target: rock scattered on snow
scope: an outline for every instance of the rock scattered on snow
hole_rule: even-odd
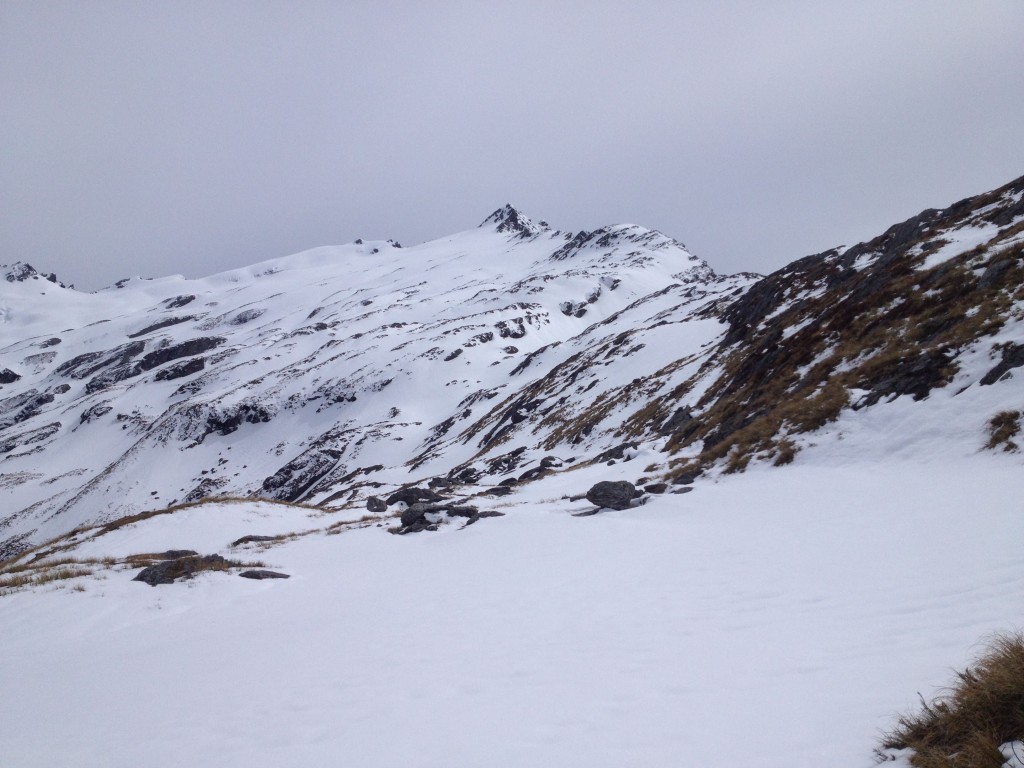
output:
[[[410,506],[414,505],[418,502],[439,502],[444,499],[441,495],[429,489],[416,487],[402,488],[387,498],[386,503],[388,507],[399,502],[403,502]]]
[[[592,486],[585,497],[590,503],[594,504],[599,508],[618,510],[628,509],[637,492],[634,485],[627,481],[601,481]]]
[[[268,570],[258,570],[248,570],[240,573],[239,577],[257,580],[272,579],[286,579],[290,578],[290,575]]]
[[[139,581],[154,586],[173,583],[179,579],[188,579],[205,570],[222,570],[230,565],[229,561],[219,555],[198,556],[194,554],[175,557],[144,568],[134,577],[133,581]],[[173,551],[164,554],[177,554]]]

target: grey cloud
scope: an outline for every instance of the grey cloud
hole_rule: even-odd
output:
[[[90,289],[129,274],[206,274],[311,247],[369,236],[418,242],[472,226],[506,200],[564,230],[627,221],[653,226],[685,242],[720,271],[770,270],[809,252],[872,236],[899,218],[990,188],[1024,173],[1024,145],[1018,139],[1024,111],[1023,4],[1010,0],[967,5],[959,2],[765,3],[497,3],[233,2],[213,3],[42,2],[0,4],[0,197],[0,261],[26,260]]]

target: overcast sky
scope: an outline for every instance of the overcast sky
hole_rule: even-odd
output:
[[[1024,0],[928,0],[649,2],[371,2],[97,1],[0,0],[0,263],[23,260],[89,290],[129,275],[203,275],[326,244],[391,237],[409,245],[470,228],[506,201],[564,231],[630,221],[660,230],[682,241],[719,271],[771,271],[800,256],[871,237],[900,219],[1002,185],[1024,172]]]

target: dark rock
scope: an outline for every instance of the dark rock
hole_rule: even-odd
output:
[[[984,376],[980,381],[980,385],[990,385],[994,383],[1004,376],[1010,369],[1024,366],[1024,344],[1019,344],[1011,343],[1002,349],[1001,354],[1001,361]]]
[[[530,482],[550,474],[551,470],[543,466],[540,466],[529,469],[518,477],[519,482]]]
[[[228,565],[228,561],[219,555],[197,556],[193,555],[170,559],[142,569],[133,579],[153,586],[161,584],[169,584],[179,579],[190,579],[197,573],[206,570],[224,570]]]
[[[398,490],[386,499],[386,505],[390,506],[399,502],[403,502],[410,506],[420,502],[436,502],[443,501],[443,497],[439,494],[429,489],[416,487],[409,487]]]
[[[9,453],[19,447],[29,445],[43,443],[58,433],[62,425],[61,422],[54,422],[44,426],[14,434],[6,434],[0,442],[0,454]],[[38,446],[37,450],[41,450],[43,446]]]
[[[658,430],[658,434],[664,436],[671,435],[689,426],[695,420],[689,408],[681,407],[676,409],[672,416],[664,422]]]
[[[541,458],[540,467],[547,469],[561,467],[564,463],[562,459],[552,455]]]
[[[168,550],[153,557],[154,559],[165,560],[174,560],[186,557],[195,556],[199,554],[195,551],[191,550]]]
[[[254,543],[276,541],[281,538],[277,536],[255,535],[246,535],[232,542],[231,546],[238,546],[249,543]]]
[[[387,509],[387,503],[383,500],[375,496],[367,497],[366,504],[366,509],[372,513],[384,513]]]
[[[617,510],[629,509],[636,490],[635,486],[627,481],[601,481],[592,486],[585,497],[589,502],[600,508],[605,508]]]
[[[505,513],[491,510],[493,511],[485,511],[476,513],[469,518],[465,524],[467,526],[476,523],[479,519],[484,518],[503,516]]]
[[[185,306],[195,300],[195,295],[181,295],[165,300],[163,303],[166,308],[171,309],[180,308]]]
[[[87,423],[112,411],[112,407],[104,402],[94,405],[82,412],[80,419],[80,423]]]
[[[79,355],[61,364],[54,370],[55,374],[69,377],[75,379],[83,379],[91,376],[102,369],[124,366],[145,349],[145,342],[139,341],[134,341],[108,350],[88,352]]]
[[[480,471],[472,467],[465,467],[457,471],[450,475],[453,480],[461,484],[473,484],[477,483],[481,475]]]
[[[429,480],[427,484],[429,488],[445,488],[450,487],[454,484],[450,479],[439,477],[434,477]]]
[[[147,371],[172,360],[199,355],[225,343],[226,339],[222,337],[201,337],[161,348],[146,354],[137,364],[138,370]]]
[[[469,505],[453,505],[442,508],[443,510],[449,517],[467,517],[465,518],[479,517],[481,513],[479,511],[476,507]]]
[[[670,493],[677,494],[683,494],[692,492],[695,489],[691,486],[680,486],[674,488]]]
[[[462,348],[457,348],[449,354],[444,358],[444,361],[451,361],[455,359],[461,355],[463,351]]]
[[[692,485],[699,476],[703,474],[703,469],[695,469],[681,474],[672,479],[671,483],[676,486],[681,485]]]
[[[262,486],[263,493],[271,498],[287,501],[298,501],[337,466],[344,451],[332,447],[329,440],[320,440],[283,466],[273,475],[264,479]],[[237,423],[229,424],[233,432],[241,422],[241,417]]]
[[[39,348],[46,348],[54,346],[62,343],[62,339],[56,337],[52,337],[39,343]]]
[[[531,220],[508,203],[502,208],[497,209],[485,219],[480,226],[491,224],[496,225],[496,230],[501,233],[507,233],[516,238],[523,239],[533,236],[546,229],[546,225],[536,225]]]
[[[643,489],[646,493],[653,494],[662,494],[666,492],[669,487],[667,483],[662,482],[645,485]]]
[[[610,460],[619,460],[623,459],[626,451],[638,448],[639,444],[635,442],[626,442],[611,448],[597,455],[594,460],[595,462],[606,462]]]
[[[391,533],[402,535],[424,531],[436,531],[438,525],[422,520],[411,525],[396,529],[389,529]]]
[[[178,379],[202,371],[205,367],[205,357],[199,356],[175,365],[170,366],[157,372],[155,379],[158,381]]]
[[[8,384],[13,383],[19,380],[21,376],[8,368],[4,368],[3,370],[0,370],[0,384]]]
[[[175,325],[184,322],[195,319],[194,316],[190,316],[170,317],[149,325],[133,333],[128,334],[128,338],[134,339],[145,335],[157,330]]]
[[[494,326],[501,338],[519,339],[524,337],[527,332],[522,318],[517,317],[510,320],[502,320],[497,322]]]
[[[1010,258],[1005,258],[997,261],[989,265],[982,274],[979,280],[979,288],[984,289],[990,288],[999,284],[1015,264],[1016,259]]]
[[[514,477],[509,477],[502,480],[497,484],[500,486],[514,486],[519,482],[518,478],[513,476]]]
[[[512,487],[505,485],[499,485],[487,489],[481,492],[477,495],[498,496],[504,496],[510,494],[512,491]]]
[[[428,505],[421,503],[414,503],[405,509],[401,515],[401,525],[404,527],[409,527],[421,522],[426,522],[425,516],[427,512],[432,510],[428,509]]]
[[[265,313],[265,309],[259,308],[249,308],[251,309],[244,310],[235,315],[229,322],[230,325],[242,325],[252,321],[260,317]]]
[[[946,350],[928,350],[911,360],[898,362],[870,379],[861,380],[857,386],[871,391],[853,406],[854,410],[874,405],[884,397],[894,399],[901,395],[910,394],[915,401],[925,399],[932,389],[946,383],[950,374],[952,354]]]
[[[265,570],[250,570],[239,573],[239,577],[258,580],[271,579],[285,579],[290,578],[290,576],[282,573]]]
[[[184,496],[183,502],[190,503],[213,497],[217,491],[229,482],[227,478],[219,478],[207,477],[202,479],[199,483]]]

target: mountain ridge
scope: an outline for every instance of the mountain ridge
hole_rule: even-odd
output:
[[[219,496],[265,498],[316,504],[361,504],[373,495],[429,480],[453,484],[470,495],[579,466],[645,456],[644,479],[687,484],[703,474],[741,471],[752,462],[788,463],[827,425],[906,396],[918,402],[958,381],[980,434],[995,413],[1014,412],[1017,401],[1004,382],[1021,363],[1024,178],[940,210],[929,209],[868,242],[802,258],[770,275],[719,275],[676,240],[634,224],[563,234],[506,204],[474,229],[408,248],[383,240],[319,248],[202,278],[133,279],[84,295],[28,268],[24,280],[0,282],[0,477],[13,509],[0,519],[0,558],[74,528],[144,511]]]

